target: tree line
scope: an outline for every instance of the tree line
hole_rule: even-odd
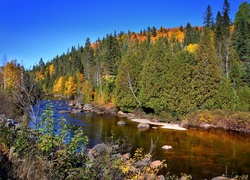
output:
[[[230,111],[250,111],[250,4],[246,2],[241,4],[233,22],[229,17],[230,5],[228,1],[224,0],[222,10],[217,13],[214,19],[212,9],[209,4],[203,15],[204,21],[203,27],[192,26],[189,22],[185,27],[181,26],[177,28],[161,28],[149,27],[139,32],[124,32],[108,34],[103,39],[99,39],[93,43],[87,38],[84,46],[72,47],[68,51],[46,63],[41,58],[38,64],[34,66],[32,70],[25,71],[30,77],[34,77],[36,86],[48,94],[59,94],[78,98],[84,102],[90,102],[115,106],[124,111],[128,112],[138,109],[165,117],[180,117],[201,109],[206,109],[210,110],[219,109]],[[16,69],[18,66],[14,63],[10,62],[3,66],[0,75],[0,86],[2,92],[12,88],[8,80],[11,75],[8,69],[11,63]],[[19,80],[22,79],[20,74]]]

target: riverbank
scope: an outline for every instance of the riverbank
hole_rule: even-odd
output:
[[[92,104],[85,104],[80,107],[85,111],[89,111],[94,112],[98,114],[111,114],[126,118],[132,121],[140,123],[146,123],[150,125],[161,126],[161,128],[180,130],[186,130],[191,128],[194,129],[221,129],[234,132],[248,134],[250,135],[250,112],[234,111],[218,110],[220,109],[214,110],[198,110],[183,116],[176,118],[170,116],[169,118],[164,118],[151,114],[147,114],[139,110],[132,113],[127,113],[120,111],[116,107],[109,104],[105,104],[99,105],[101,104],[90,103]],[[73,101],[69,101],[69,104],[79,108],[79,101],[75,100]]]
[[[142,112],[129,113],[125,113],[119,110],[115,107],[109,105],[105,105],[99,106],[101,105],[92,104],[93,107],[91,111],[95,112],[99,114],[113,114],[121,117],[125,117],[135,122],[141,123],[145,123],[158,126],[161,126],[161,128],[180,130],[186,130],[191,128],[208,129],[224,129],[224,130],[236,132],[248,134],[250,135],[250,112],[243,112],[237,111],[233,112],[231,111],[215,110],[211,111],[207,110],[199,110],[182,117],[177,120],[179,121],[170,121],[172,123],[167,123],[169,120],[160,119],[160,118],[154,115],[148,115]]]

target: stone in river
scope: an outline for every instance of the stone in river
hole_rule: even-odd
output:
[[[172,146],[168,145],[164,145],[162,148],[166,150],[172,149]]]
[[[150,127],[149,124],[145,123],[139,123],[137,126],[137,128],[142,129],[148,129]]]
[[[118,121],[117,124],[118,125],[122,126],[127,124],[123,121]]]

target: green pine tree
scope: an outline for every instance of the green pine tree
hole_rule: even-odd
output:
[[[220,72],[221,72],[218,60],[216,54],[214,45],[213,40],[213,36],[211,30],[207,29],[204,29],[204,33],[202,37],[201,42],[197,51],[196,56],[198,62],[195,68],[194,75],[194,88],[195,98],[196,102],[199,109],[208,109],[213,107],[215,94],[216,95],[217,94],[218,86],[221,80],[221,76]]]
[[[161,38],[154,43],[149,49],[147,56],[144,62],[143,63],[143,68],[141,74],[141,78],[140,85],[141,89],[139,99],[141,100],[142,104],[145,108],[152,109],[157,113],[161,111],[166,107],[164,94],[165,94],[169,66],[168,64],[171,57],[170,49],[166,42],[167,42],[165,38]]]

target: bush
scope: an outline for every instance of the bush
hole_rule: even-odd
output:
[[[55,123],[52,104],[48,104],[42,115],[40,124],[38,129],[30,129],[24,126],[22,126],[20,130],[8,129],[1,123],[0,130],[0,157],[1,161],[0,172],[0,177],[15,179],[127,179],[139,177],[157,177],[157,174],[161,168],[166,166],[162,161],[159,167],[151,167],[151,154],[149,153],[144,155],[141,149],[137,150],[133,158],[128,159],[124,159],[121,153],[128,150],[125,139],[114,140],[114,136],[112,135],[107,143],[106,148],[99,152],[99,155],[95,156],[89,156],[87,148],[88,138],[86,137],[81,129],[77,129],[72,137],[70,137],[69,130],[69,125],[65,124],[66,119],[62,118],[57,120],[58,124]],[[125,171],[127,165],[136,171]],[[60,129],[56,131],[56,125],[60,125]],[[1,175],[5,173],[5,177]]]

